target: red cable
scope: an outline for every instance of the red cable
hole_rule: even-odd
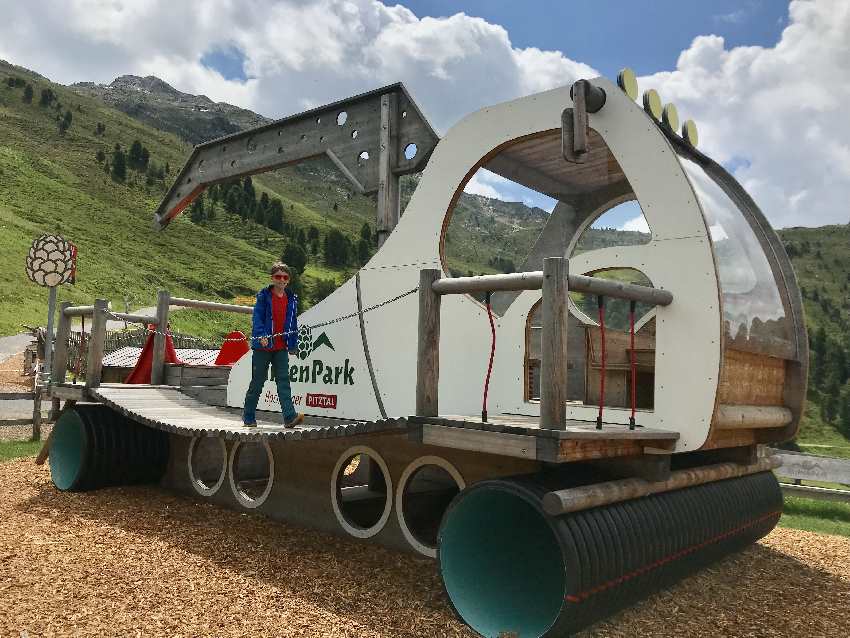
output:
[[[601,366],[600,387],[599,408],[596,429],[602,429],[603,409],[605,389],[606,359],[605,324],[604,298],[601,294],[598,298],[599,317],[601,341]]]
[[[630,340],[631,354],[630,358],[631,378],[631,406],[630,429],[635,429],[636,403],[636,365],[635,342],[635,302],[631,300],[630,307]]]
[[[487,422],[487,406],[489,389],[489,385],[494,358],[496,343],[496,334],[490,299],[490,293],[487,293],[486,300],[486,305],[491,331],[491,348],[487,372],[485,379],[482,410],[482,421]]]

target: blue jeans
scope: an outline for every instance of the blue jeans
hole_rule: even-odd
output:
[[[272,365],[273,377],[276,382],[278,394],[282,409],[284,423],[291,422],[297,415],[292,401],[289,377],[288,353],[285,348],[276,351],[252,350],[252,378],[245,397],[243,417],[243,422],[252,424],[256,419],[256,407],[268,373],[269,365]]]

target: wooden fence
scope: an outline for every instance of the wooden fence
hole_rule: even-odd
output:
[[[802,485],[800,481],[813,481],[850,486],[850,460],[816,456],[783,450],[774,452],[782,461],[782,466],[775,471],[780,480],[783,491],[786,495],[796,496],[821,500],[830,500],[850,503],[850,490],[846,490],[806,485]],[[785,479],[794,481],[788,484]]]
[[[135,330],[125,331],[107,331],[104,341],[104,355],[114,352],[125,347],[143,347],[147,338],[148,333],[146,329],[140,328]],[[76,372],[81,376],[85,376],[86,366],[86,350],[88,343],[89,335],[78,332],[71,332],[68,339],[68,349],[67,372]],[[187,335],[171,332],[175,348],[217,349],[219,345],[212,342]]]

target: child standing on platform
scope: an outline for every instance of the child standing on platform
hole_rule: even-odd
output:
[[[252,377],[245,398],[243,414],[243,425],[250,427],[256,426],[256,407],[271,364],[273,369],[282,410],[284,427],[291,428],[303,422],[304,415],[295,411],[290,389],[288,354],[297,352],[298,329],[297,322],[297,296],[288,287],[291,280],[291,269],[283,262],[275,262],[270,269],[271,284],[257,293],[252,322]]]

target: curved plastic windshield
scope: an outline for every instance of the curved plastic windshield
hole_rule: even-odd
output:
[[[784,358],[793,357],[794,349],[791,337],[791,327],[775,277],[759,240],[744,214],[717,183],[695,162],[680,156],[680,161],[700,201],[712,242],[716,259],[723,307],[724,327],[729,348],[761,353]]]

